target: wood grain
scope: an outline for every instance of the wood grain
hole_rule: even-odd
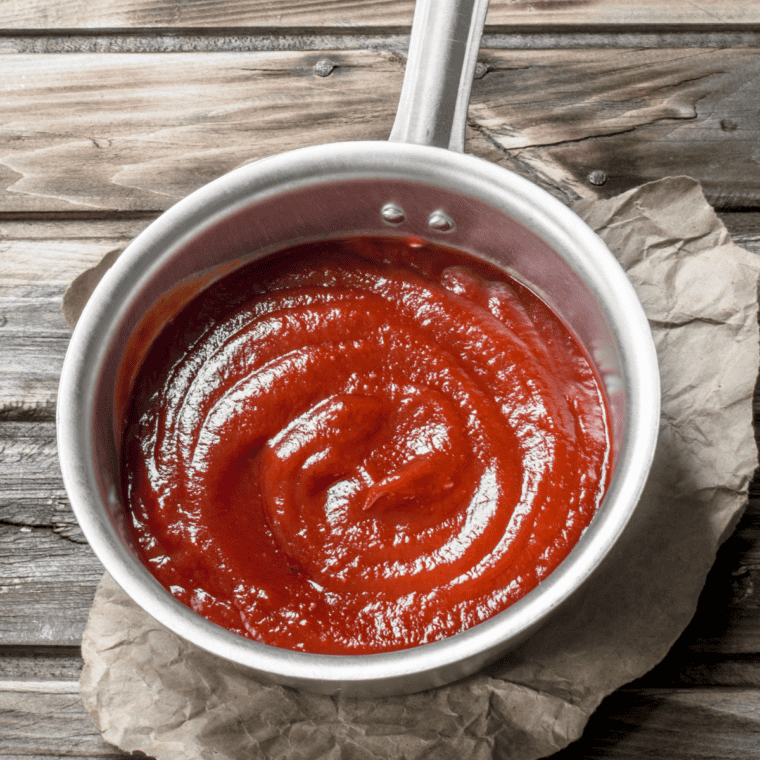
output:
[[[97,581],[102,576],[102,568],[87,546],[62,539],[47,528],[33,528],[2,525],[0,529],[0,604],[2,608],[2,619],[0,623],[0,641],[4,644],[17,644],[76,645],[81,639]]]
[[[757,757],[757,748],[760,744],[760,692],[756,689],[715,690],[701,689],[672,689],[668,690],[626,690],[618,692],[605,700],[592,718],[582,739],[554,756],[555,760],[589,760],[593,758],[628,760],[645,757],[651,760],[692,760],[696,758],[730,760],[750,760]],[[0,680],[0,757],[40,758],[54,756],[75,759],[129,757],[104,741],[91,722],[79,698],[76,680]],[[497,749],[496,757],[508,757]]]
[[[0,757],[44,758],[57,757],[98,759],[129,756],[104,741],[92,723],[82,704],[76,680],[0,680]]]
[[[644,676],[636,681],[633,686],[640,688],[673,688],[709,686],[724,688],[760,688],[760,658],[757,653],[743,654],[697,654],[686,646],[686,639],[681,639],[671,650],[660,664]]]
[[[44,646],[0,646],[0,682],[37,681],[78,681],[83,667],[81,646]]]
[[[62,33],[32,34],[28,32],[7,30],[0,37],[0,54],[163,53],[192,52],[196,53],[237,52],[376,50],[394,51],[406,56],[409,43],[408,29],[388,30],[354,27],[343,30],[319,29],[301,30],[191,28],[187,29],[144,28],[126,31],[100,29],[91,31],[72,30]],[[518,27],[486,30],[481,40],[483,49],[519,50],[534,49],[640,49],[729,48],[758,47],[760,43],[760,30],[754,25],[723,28],[701,28],[685,30],[658,30],[650,25],[639,28],[615,27],[585,27],[568,29],[552,27],[534,29]]]
[[[318,77],[312,67],[325,55],[305,53],[110,55],[21,55],[0,61],[0,66],[12,64],[16,77],[0,85],[0,211],[163,210],[201,185],[246,162],[302,146],[339,140],[385,139],[389,133],[401,81],[403,62],[395,55],[377,52],[342,52],[329,56],[337,68],[327,77]]]
[[[760,50],[631,50],[495,52],[486,50],[481,57],[490,70],[475,86],[470,111],[470,124],[506,153],[507,161],[527,173],[531,167],[544,184],[567,195],[609,197],[637,185],[671,175],[687,174],[701,181],[709,201],[717,208],[754,207],[758,202],[755,172],[747,170],[757,161],[760,135],[757,129],[760,95],[753,83],[760,74]],[[592,172],[604,172],[604,183],[595,187],[589,178]]]
[[[622,690],[607,698],[590,720],[581,740],[553,756],[553,760],[573,760],[597,758],[613,758],[617,760],[637,760],[644,757],[653,760],[692,760],[696,759],[745,760],[757,757],[760,744],[760,695],[757,690],[734,689],[712,690],[693,689],[689,690]]]
[[[15,75],[0,82],[0,213],[158,212],[207,182],[244,163],[306,145],[346,140],[385,139],[391,129],[405,61],[396,51],[365,51],[150,54],[39,54],[0,56],[0,66],[12,67]],[[719,209],[749,208],[760,204],[760,172],[750,171],[760,153],[760,91],[754,84],[760,76],[760,49],[715,48],[699,50],[483,50],[487,73],[475,82],[469,120],[467,151],[520,172],[562,199],[609,196],[640,183],[669,175],[688,174],[702,181],[708,199]],[[336,65],[329,77],[316,76],[313,64],[327,56]],[[602,185],[588,179],[594,171],[605,173]]]
[[[202,27],[247,27],[283,29],[320,28],[343,29],[366,27],[393,29],[410,25],[413,11],[413,0],[331,0],[319,3],[287,0],[274,4],[265,0],[214,2],[207,0],[132,0],[128,2],[101,0],[94,5],[83,0],[64,0],[54,3],[37,0],[21,3],[16,0],[1,0],[0,9],[5,27],[13,29],[130,28],[158,27],[173,28]],[[597,0],[593,2],[543,2],[539,0],[491,0],[487,22],[491,26],[609,26],[677,25],[685,27],[704,26],[749,25],[760,21],[760,8],[750,0],[703,0],[697,3],[680,0],[664,3],[653,0]]]
[[[680,639],[680,644],[695,652],[708,653],[739,654],[751,652],[760,653],[760,500],[754,497],[736,529],[720,549],[715,563],[706,581],[695,616]],[[757,485],[757,476],[752,487]]]
[[[126,223],[118,222],[80,224],[76,222],[0,223],[0,357],[0,419],[52,419],[61,367],[70,336],[70,329],[64,319],[61,306],[64,289],[81,272],[94,265],[109,251],[123,248],[146,224],[146,220],[135,220]]]

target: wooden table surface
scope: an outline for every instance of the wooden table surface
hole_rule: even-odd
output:
[[[122,756],[95,731],[78,698],[79,644],[96,583],[103,572],[76,525],[58,472],[54,422],[58,376],[70,333],[59,308],[66,284],[109,252],[120,249],[164,209],[202,184],[247,161],[300,146],[346,139],[385,139],[391,128],[403,72],[413,0],[218,0],[0,0],[0,444],[0,758],[94,758]],[[528,176],[562,199],[607,197],[643,182],[678,173],[696,177],[737,242],[760,256],[760,0],[568,0],[492,0],[469,117],[467,150]],[[760,759],[760,489],[754,483],[745,515],[719,553],[693,621],[659,668],[605,700],[581,740],[556,758]],[[326,58],[335,66],[327,77],[317,75],[314,64]]]

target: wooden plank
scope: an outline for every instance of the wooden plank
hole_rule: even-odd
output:
[[[720,549],[715,563],[707,579],[696,614],[680,640],[681,645],[697,652],[726,653],[760,652],[760,500],[754,495],[746,512],[734,532]],[[758,476],[751,486],[753,491],[757,490]]]
[[[87,544],[72,513],[58,469],[54,422],[40,424],[0,423],[0,611],[0,644],[33,645],[79,645],[96,586],[103,572],[102,567]]]
[[[80,699],[77,680],[0,680],[0,756],[7,758],[46,758],[57,757],[99,759],[130,756],[105,742],[93,725]]]
[[[660,664],[632,685],[637,688],[682,688],[687,686],[696,687],[746,688],[760,688],[760,658],[755,654],[734,655],[726,654],[698,654],[678,642]]]
[[[756,690],[733,689],[719,690],[622,690],[608,697],[592,717],[581,740],[553,756],[553,760],[574,760],[600,758],[627,760],[646,758],[653,760],[718,760],[746,760],[757,757],[760,744],[760,693]]]
[[[24,645],[75,645],[80,642],[97,582],[102,575],[102,568],[87,545],[64,537],[49,526],[28,526],[2,522],[0,528],[0,643]]]
[[[404,63],[394,54],[376,52],[343,52],[330,55],[336,67],[329,77],[316,76],[313,67],[324,53],[285,53],[117,55],[25,55],[0,58],[0,67],[12,66],[15,85],[6,80],[0,86],[0,211],[163,210],[201,185],[246,162],[305,145],[345,139],[385,139],[390,130]]]
[[[340,29],[357,27],[392,28],[409,26],[413,11],[413,0],[363,0],[325,0],[319,3],[306,3],[299,0],[285,0],[276,4],[262,0],[217,3],[194,0],[133,0],[126,2],[103,0],[94,5],[83,0],[63,0],[58,3],[42,0],[20,3],[15,0],[1,0],[0,9],[6,29],[128,28],[249,27],[279,29],[325,28]],[[760,19],[760,10],[753,0],[703,0],[697,4],[683,0],[665,3],[654,0],[602,0],[593,4],[577,3],[543,3],[533,0],[514,2],[507,0],[491,0],[487,23],[492,26],[564,27],[621,25],[625,26],[668,25],[716,27],[757,23]]]
[[[126,221],[55,222],[0,222],[0,357],[0,419],[52,419],[63,357],[70,338],[70,329],[64,319],[61,304],[65,288],[80,273],[93,266],[110,251],[123,249],[149,221],[137,219]]]
[[[83,667],[80,646],[69,646],[59,647],[46,645],[33,647],[17,646],[0,646],[0,682],[36,681],[34,680],[78,681]]]
[[[506,155],[501,161],[567,197],[609,197],[637,185],[669,175],[687,174],[700,180],[711,203],[719,209],[754,207],[759,199],[754,172],[747,171],[760,139],[750,122],[760,105],[760,95],[753,83],[760,73],[760,50],[635,50],[484,52],[482,59],[489,71],[475,86],[470,111],[470,124]]]
[[[36,645],[43,644],[75,645],[80,640],[96,585],[102,574],[102,568],[84,541],[73,516],[59,475],[53,422],[0,422],[0,644]],[[677,644],[683,650],[681,658],[688,663],[690,655],[683,652],[760,653],[760,499],[754,499],[733,535],[725,545],[703,593],[694,621]]]
[[[57,536],[82,545],[87,544],[71,511],[57,464],[57,450],[55,424],[51,422],[36,424],[8,422],[0,424],[0,525],[9,529],[9,533],[19,532],[18,541],[26,538],[33,543],[35,530],[48,531]]]
[[[594,758],[617,760],[646,757],[652,760],[687,760],[717,758],[724,760],[745,760],[756,757],[760,739],[760,691],[756,689],[715,690],[701,689],[667,690],[625,690],[617,692],[607,699],[592,718],[582,739],[554,756],[555,760],[590,760]],[[115,758],[128,756],[105,742],[92,724],[79,698],[76,680],[0,680],[0,756],[16,758]],[[495,747],[493,757],[508,757],[507,748]]]
[[[15,75],[0,82],[0,213],[127,211],[160,211],[203,184],[244,163],[301,146],[344,140],[385,139],[392,125],[404,64],[399,53],[378,51],[236,53],[31,55],[0,56],[0,66],[12,67]],[[753,84],[760,76],[760,48],[691,50],[565,50],[483,51],[488,72],[474,83],[467,150],[528,176],[561,198],[609,196],[643,182],[669,175],[689,174],[702,181],[708,198],[720,209],[760,206],[760,175],[747,169],[760,147],[753,114],[760,110],[760,92]],[[313,64],[327,56],[337,66],[328,77],[316,76]]]

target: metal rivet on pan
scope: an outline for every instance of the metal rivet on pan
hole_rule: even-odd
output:
[[[386,223],[393,225],[398,225],[405,221],[405,213],[401,207],[394,203],[389,202],[382,207],[380,212],[381,216]]]
[[[447,232],[452,231],[455,227],[454,221],[446,214],[440,210],[436,210],[431,213],[428,219],[428,224],[431,228],[441,232]]]
[[[326,77],[331,74],[335,67],[334,63],[328,59],[320,59],[314,66],[314,70],[317,75],[321,77]]]
[[[480,79],[484,77],[488,73],[489,69],[488,65],[482,62],[478,61],[476,64],[474,72],[474,79]]]

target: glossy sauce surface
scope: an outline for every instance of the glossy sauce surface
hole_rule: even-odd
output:
[[[390,236],[307,244],[236,271],[201,294],[159,336],[139,372],[126,422],[123,450],[124,489],[135,543],[154,576],[185,604],[212,621],[242,635],[280,647],[329,654],[382,652],[423,644],[460,632],[496,614],[530,591],[563,560],[590,521],[606,490],[611,453],[604,396],[582,348],[567,328],[532,292],[463,254]]]

